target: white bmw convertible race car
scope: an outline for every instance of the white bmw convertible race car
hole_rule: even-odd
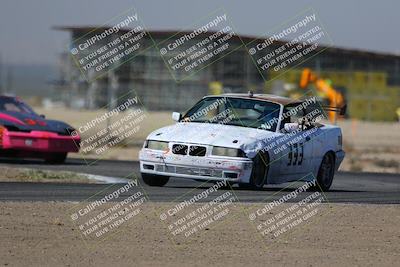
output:
[[[329,190],[335,173],[342,161],[345,154],[342,148],[342,134],[338,126],[320,124],[320,120],[323,116],[323,110],[318,104],[315,97],[300,101],[271,95],[249,93],[247,94],[225,94],[204,97],[183,115],[176,112],[172,114],[176,124],[156,130],[148,136],[140,153],[140,167],[143,180],[149,186],[163,186],[168,182],[170,177],[210,181],[226,180],[231,184],[237,183],[243,187],[261,188],[266,184],[274,184],[295,181],[316,181],[320,190]]]

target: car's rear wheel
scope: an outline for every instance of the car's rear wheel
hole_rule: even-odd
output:
[[[157,186],[161,187],[165,185],[169,181],[169,177],[167,176],[156,175],[154,174],[141,173],[142,177],[143,180],[146,185],[153,186]]]
[[[239,187],[244,188],[262,189],[267,180],[267,177],[269,169],[269,159],[268,154],[264,153],[258,153],[256,157],[253,160],[253,166],[249,184],[239,184]]]
[[[335,159],[333,153],[330,152],[325,154],[320,165],[317,177],[317,181],[318,185],[315,186],[315,189],[324,191],[328,191],[330,188],[332,184],[334,175],[335,167]]]
[[[47,163],[54,164],[60,164],[65,162],[68,153],[51,153],[45,158],[45,162]]]

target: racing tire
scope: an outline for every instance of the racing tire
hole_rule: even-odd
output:
[[[318,171],[317,180],[318,185],[315,185],[314,189],[320,191],[328,191],[330,188],[332,184],[335,171],[335,161],[334,154],[329,152],[324,155],[324,156],[322,160]]]
[[[267,180],[268,173],[269,169],[269,157],[267,153],[258,153],[254,159],[253,160],[253,166],[251,175],[249,183],[247,184],[240,183],[239,186],[241,188],[257,189],[258,190],[262,189]]]
[[[141,173],[142,178],[145,184],[151,186],[156,186],[161,187],[165,185],[169,181],[169,177],[167,176],[155,175],[153,174]]]
[[[65,162],[68,153],[52,153],[47,157],[45,158],[45,162],[51,164],[61,164]]]

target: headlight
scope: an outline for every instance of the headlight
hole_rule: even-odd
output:
[[[214,146],[212,150],[212,155],[220,156],[237,157],[244,157],[244,153],[240,150],[238,149],[222,147],[218,147]]]
[[[161,141],[147,140],[146,143],[145,147],[150,149],[157,150],[166,151],[168,148],[168,142]]]

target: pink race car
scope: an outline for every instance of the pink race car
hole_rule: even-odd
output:
[[[63,122],[54,120],[47,120],[44,115],[39,115],[32,110],[29,106],[16,97],[0,96],[0,157],[37,158],[41,158],[50,163],[63,163],[67,156],[68,152],[78,152],[80,144],[80,137],[75,129]]]

